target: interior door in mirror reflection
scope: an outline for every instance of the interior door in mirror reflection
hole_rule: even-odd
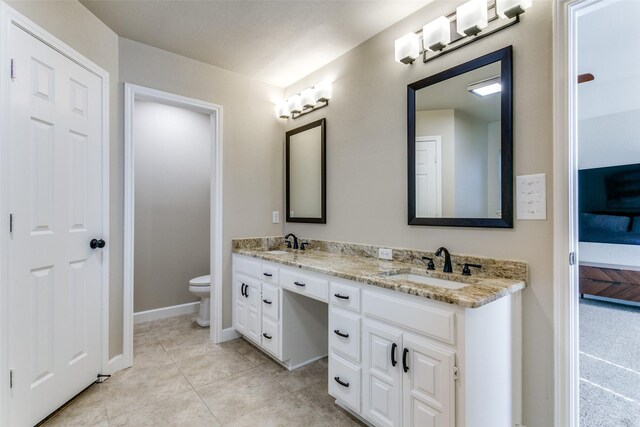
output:
[[[512,227],[512,149],[511,48],[509,47],[410,84],[408,88],[409,225],[479,226],[484,227]]]
[[[286,132],[286,203],[287,222],[320,223],[326,223],[326,119],[322,119]]]
[[[416,137],[416,214],[420,217],[442,217],[442,193],[441,148],[441,135],[436,136],[422,136]]]

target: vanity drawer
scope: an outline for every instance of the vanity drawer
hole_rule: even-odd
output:
[[[330,293],[329,298],[332,305],[341,307],[360,312],[360,288],[356,286],[350,285],[343,283],[331,281],[330,286]]]
[[[361,320],[360,316],[351,312],[331,307],[329,317],[329,343],[332,351],[342,355],[356,363],[360,363],[360,328]]]
[[[261,280],[264,282],[276,284],[278,283],[278,267],[274,264],[262,262],[261,267]]]
[[[292,291],[324,302],[328,302],[328,281],[311,276],[288,270],[280,269],[280,283],[282,287]]]
[[[280,341],[279,324],[272,321],[267,318],[262,318],[262,335],[261,340],[262,344],[262,348],[270,353],[279,359],[281,358],[280,351]]]
[[[329,394],[342,402],[354,410],[359,413],[361,404],[361,387],[360,368],[345,360],[331,352],[329,360],[329,376],[328,380],[329,386]]]
[[[263,316],[266,316],[272,319],[273,321],[278,322],[279,318],[279,288],[273,285],[262,282],[262,310]]]
[[[239,257],[234,257],[234,268],[236,272],[252,277],[257,278],[261,277],[261,263],[258,261],[248,259]]]
[[[427,335],[452,345],[455,344],[455,312],[427,306],[416,301],[411,301],[369,291],[362,291],[363,297],[363,313],[374,317],[388,321]]]

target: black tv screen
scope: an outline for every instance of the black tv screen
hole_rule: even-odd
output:
[[[581,242],[594,242],[603,243],[640,245],[640,164],[625,165],[601,168],[585,169],[579,171],[579,237]]]

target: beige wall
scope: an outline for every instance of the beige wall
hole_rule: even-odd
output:
[[[275,114],[275,102],[282,98],[282,89],[267,85],[231,72],[120,37],[120,68],[119,73],[120,83],[126,82],[223,105],[223,251],[223,327],[231,327],[231,239],[241,237],[282,235],[282,224],[271,224],[271,211],[276,210],[282,211],[283,201],[283,129]]]
[[[110,248],[110,344],[110,358],[122,352],[122,292],[123,196],[123,153],[121,123],[121,101],[118,88],[118,36],[77,1],[8,1],[9,5],[61,40],[108,72],[110,77],[110,232],[107,241]]]
[[[547,173],[548,218],[552,218],[552,9],[550,1],[536,1],[516,26],[425,64],[419,60],[409,66],[394,62],[394,40],[407,32],[417,30],[437,16],[451,12],[459,1],[437,1],[374,37],[330,64],[286,89],[286,95],[291,95],[325,78],[333,80],[333,98],[327,108],[286,123],[289,129],[323,117],[327,118],[327,225],[285,224],[285,231],[304,237],[433,250],[442,244],[455,253],[523,260],[530,266],[530,285],[523,293],[524,423],[528,427],[547,427],[553,424],[553,348],[552,221],[516,221],[513,230],[407,226],[406,84],[509,45],[514,45],[514,126],[515,174]]]
[[[192,302],[199,299],[189,292],[189,280],[195,277],[210,274],[210,209],[211,141],[210,116],[203,113],[149,101],[136,100],[134,126],[135,194],[134,312],[138,312]]]

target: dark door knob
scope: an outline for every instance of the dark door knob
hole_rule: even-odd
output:
[[[103,248],[106,246],[106,242],[102,239],[92,239],[90,242],[90,248],[92,249]]]

